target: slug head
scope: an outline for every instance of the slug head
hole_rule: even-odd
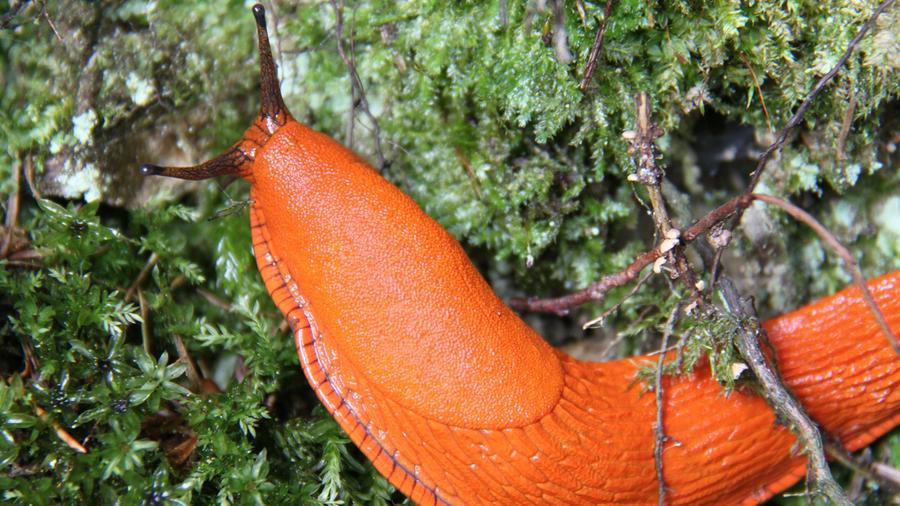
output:
[[[183,179],[196,180],[231,174],[246,177],[250,176],[256,153],[279,129],[293,119],[283,101],[268,37],[264,7],[257,3],[252,9],[256,22],[259,45],[261,102],[259,114],[240,139],[225,152],[203,163],[188,167],[166,167],[150,164],[143,164],[139,169],[142,175],[158,175]]]

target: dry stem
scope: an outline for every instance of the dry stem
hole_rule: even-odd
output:
[[[160,259],[158,254],[153,252],[147,262],[131,285],[127,290],[124,299],[127,302],[131,301],[139,288],[144,284],[152,269]]]
[[[607,0],[604,10],[604,16],[600,26],[597,31],[587,62],[582,80],[579,86],[582,92],[586,91],[596,69],[602,49],[607,25],[610,18],[614,2],[614,0]]]
[[[658,485],[658,506],[665,506],[666,489],[663,465],[663,453],[664,445],[668,438],[665,432],[663,422],[663,392],[662,379],[669,338],[673,332],[675,323],[682,306],[682,302],[678,302],[672,310],[665,326],[659,350],[654,384],[656,409],[655,443],[654,454],[655,466]]]
[[[730,280],[724,277],[719,281],[719,291],[726,304],[725,313],[732,316],[739,332],[735,340],[735,345],[761,385],[764,398],[781,419],[785,420],[805,448],[808,459],[807,480],[814,490],[821,493],[838,506],[853,506],[832,476],[825,454],[821,435],[817,426],[809,417],[801,405],[787,389],[767,362],[759,346],[759,339],[765,340],[765,332],[757,323],[750,327],[746,324],[748,316],[753,323],[758,321],[755,310],[742,300]]]

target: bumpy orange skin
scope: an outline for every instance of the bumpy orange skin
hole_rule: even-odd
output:
[[[641,357],[606,363],[581,362],[551,348],[496,297],[455,240],[405,195],[336,141],[290,120],[256,152],[251,173],[253,242],[259,268],[272,296],[293,327],[302,368],[325,406],[374,464],[396,487],[420,504],[655,504],[657,500],[654,458],[655,403],[652,395],[641,395],[633,377]],[[668,504],[756,504],[795,483],[804,474],[805,459],[791,452],[795,441],[760,397],[739,391],[724,399],[720,388],[703,368],[688,378],[668,379],[665,388],[665,431],[675,442],[665,446],[664,467]],[[815,419],[852,449],[864,446],[900,422],[900,364],[854,289],[849,289],[766,323],[783,378]],[[900,271],[869,282],[874,294],[895,332],[900,330]]]

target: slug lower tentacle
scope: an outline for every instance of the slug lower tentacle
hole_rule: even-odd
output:
[[[496,296],[451,235],[365,162],[337,142],[294,121],[281,100],[267,39],[263,8],[254,6],[260,43],[263,106],[259,117],[229,153],[192,169],[143,166],[141,172],[187,178],[239,173],[252,183],[251,228],[257,264],[268,291],[292,327],[302,368],[322,403],[384,476],[419,504],[655,504],[657,500],[654,449],[655,401],[633,384],[639,358],[603,363],[580,362],[549,346]],[[726,398],[707,369],[700,368],[690,376],[665,379],[665,433],[675,442],[665,446],[664,465],[668,504],[758,504],[804,476],[805,458],[794,453],[795,436],[776,423],[773,412],[760,397],[739,391]],[[865,445],[900,422],[900,361],[887,344],[855,288],[847,290],[765,323],[783,378],[814,418],[852,450]],[[893,329],[900,330],[900,271],[872,280],[869,286]]]

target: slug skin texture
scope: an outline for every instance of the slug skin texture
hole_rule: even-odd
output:
[[[321,401],[383,476],[418,504],[486,505],[561,504],[657,504],[657,483],[654,458],[656,405],[653,394],[643,394],[634,377],[640,363],[657,360],[648,356],[601,363],[579,361],[549,346],[496,296],[455,239],[408,197],[355,154],[331,138],[295,122],[282,102],[266,34],[263,8],[255,6],[261,54],[262,111],[241,140],[223,155],[191,169],[143,165],[141,172],[193,179],[238,173],[251,183],[251,228],[256,261],[269,293],[291,325],[304,373]],[[706,367],[699,366],[691,376],[664,378],[664,430],[670,439],[663,454],[667,504],[703,505],[758,504],[804,477],[806,458],[796,452],[796,439],[759,396],[739,389],[726,398]],[[851,450],[865,446],[900,422],[900,362],[855,288],[850,288],[765,323],[783,380],[819,424]],[[900,275],[899,271],[869,281],[869,287],[895,333],[900,331]]]

